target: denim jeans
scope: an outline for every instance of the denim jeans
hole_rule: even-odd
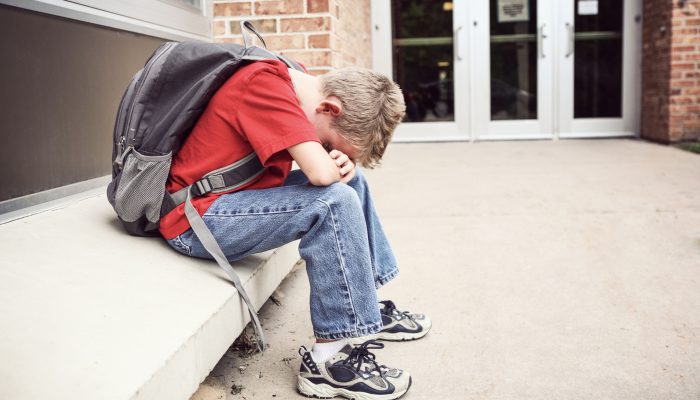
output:
[[[247,190],[220,196],[203,215],[203,219],[229,260],[234,261],[252,254],[270,250],[300,238],[299,253],[305,261],[310,285],[310,304],[312,324],[316,338],[333,339],[363,336],[376,333],[382,328],[377,299],[376,290],[398,274],[395,258],[377,217],[367,183],[361,171],[357,168],[356,175],[348,184],[337,183],[324,187],[312,186],[300,170],[292,171],[282,187],[259,190]],[[167,242],[176,250],[187,255],[200,258],[211,258],[191,229]]]

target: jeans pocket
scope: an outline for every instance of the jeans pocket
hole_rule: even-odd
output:
[[[171,247],[172,247],[177,251],[188,256],[191,256],[191,247],[186,245],[181,239],[180,236],[176,236],[176,237],[168,241]]]

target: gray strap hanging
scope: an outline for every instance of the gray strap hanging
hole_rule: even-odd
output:
[[[257,31],[250,21],[240,21],[240,29],[243,36],[244,41],[244,45],[247,49],[253,46],[252,40],[249,36],[248,31],[254,33],[260,41],[264,48],[267,48],[264,40],[260,34]]]
[[[192,196],[192,188],[187,193],[185,204],[185,214],[194,232],[204,247],[226,273],[233,283],[239,294],[246,304],[256,333],[258,337],[258,347],[261,352],[265,349],[266,343],[262,327],[254,307],[237,274],[227,259],[216,240],[191,202]]]

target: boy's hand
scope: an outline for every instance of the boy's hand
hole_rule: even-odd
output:
[[[355,175],[355,165],[353,161],[345,154],[338,150],[334,149],[329,152],[330,157],[334,160],[336,165],[339,169],[339,172],[341,176],[341,182],[346,183],[350,181]]]

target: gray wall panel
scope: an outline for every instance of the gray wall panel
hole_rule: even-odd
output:
[[[164,40],[0,5],[0,177],[0,201],[25,195],[109,174],[112,145],[112,131],[117,108],[122,94],[133,74],[143,66],[148,57]]]

